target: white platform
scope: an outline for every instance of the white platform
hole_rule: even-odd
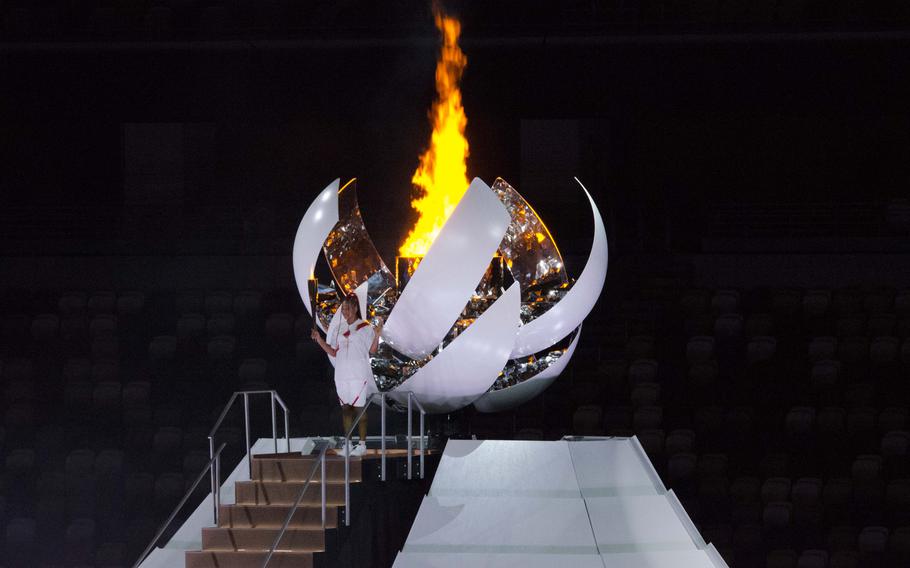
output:
[[[494,568],[560,566],[640,568],[727,568],[715,549],[704,542],[673,493],[666,490],[635,437],[554,442],[449,440],[428,496],[424,499],[402,552],[396,557],[395,568],[445,568],[464,565]]]

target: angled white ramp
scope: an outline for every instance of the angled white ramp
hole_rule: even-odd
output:
[[[429,492],[422,504],[403,549],[395,560],[394,568],[446,568],[465,565],[491,568],[548,567],[615,568],[728,568],[714,548],[704,542],[674,494],[667,491],[635,438],[582,439],[549,442],[449,440]]]

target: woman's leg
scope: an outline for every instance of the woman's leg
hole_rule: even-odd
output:
[[[354,408],[350,405],[342,405],[342,412],[343,430],[342,435],[347,435],[352,426],[354,417]]]
[[[368,412],[365,412],[358,425],[359,429],[360,442],[365,444],[367,436],[367,430]],[[360,409],[357,410],[360,412]]]

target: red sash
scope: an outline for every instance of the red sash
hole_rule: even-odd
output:
[[[365,321],[361,321],[357,326],[354,331],[358,331],[364,327],[370,325],[369,323]],[[343,337],[349,337],[350,333],[350,330],[348,330],[343,333]]]

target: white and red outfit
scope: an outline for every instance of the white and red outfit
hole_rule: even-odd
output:
[[[336,352],[334,359],[334,377],[337,395],[341,404],[363,407],[370,391],[369,385],[374,381],[370,359],[370,351],[375,335],[373,327],[366,321],[358,320],[349,325],[341,316],[330,325],[327,335],[327,342]]]

